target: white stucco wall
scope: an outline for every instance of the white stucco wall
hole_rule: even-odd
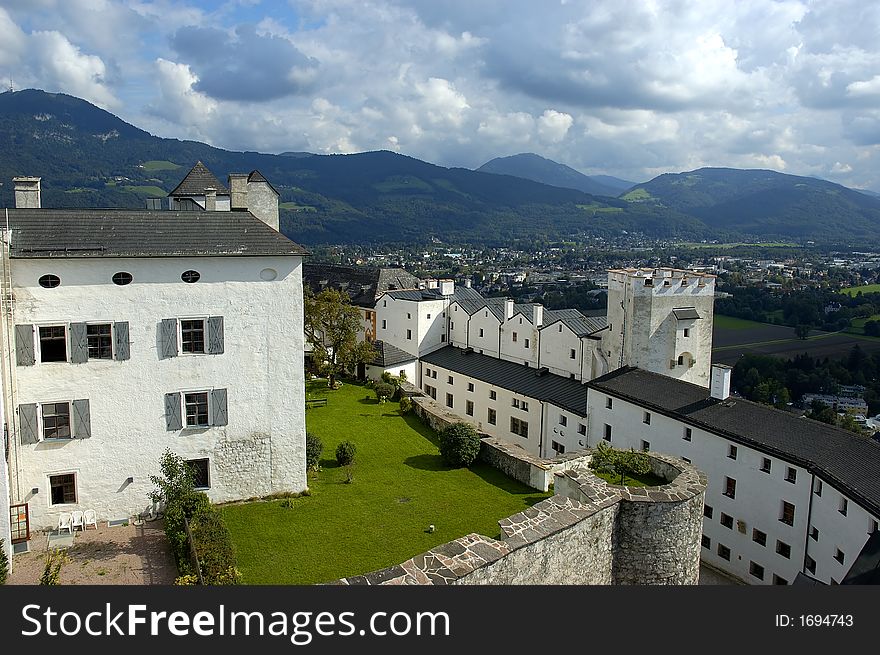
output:
[[[501,359],[521,364],[528,362],[530,366],[537,367],[538,335],[531,322],[521,314],[517,313],[505,322],[501,329]],[[517,337],[514,342],[514,333]]]
[[[365,370],[366,377],[371,380],[376,381],[381,380],[382,374],[388,372],[395,377],[399,377],[401,371],[405,373],[407,381],[413,383],[417,380],[418,364],[417,360],[388,366],[366,365]]]
[[[826,483],[821,499],[813,493],[813,507],[810,511],[812,475],[802,467],[652,411],[649,424],[643,423],[646,409],[612,396],[612,409],[606,407],[607,395],[591,389],[588,394],[589,444],[592,448],[603,439],[605,423],[612,426],[612,445],[616,447],[641,449],[643,440],[649,442],[651,450],[687,459],[709,476],[705,503],[713,509],[711,518],[704,517],[703,534],[711,539],[711,547],[702,549],[703,560],[752,584],[772,584],[774,574],[791,583],[803,566],[805,541],[809,553],[817,562],[817,577],[827,583],[832,578],[839,582],[866,541],[870,516],[850,499],[848,516],[844,517],[837,511],[840,494]],[[790,526],[780,521],[783,500],[795,506],[794,524]],[[808,541],[808,514],[820,532],[820,542]],[[735,499],[724,495],[726,476],[736,480]],[[750,574],[750,561],[764,567],[764,580],[759,580]],[[789,559],[777,553],[777,539],[792,547]],[[766,546],[759,545],[752,537],[755,528],[767,534]],[[731,550],[730,561],[719,557],[717,547],[720,542]],[[733,517],[733,530],[721,525],[721,512]],[[846,553],[845,564],[841,565],[832,558],[838,547]],[[796,470],[796,481],[792,483],[785,480],[789,466]],[[764,457],[771,460],[770,473],[761,470]],[[736,459],[729,458],[730,445],[737,446]],[[686,427],[691,428],[691,441],[684,439]],[[740,521],[744,522],[745,533],[740,531]]]
[[[487,309],[480,309],[471,316],[469,323],[468,346],[472,347],[476,352],[495,357],[499,357],[499,335],[501,324],[492,312]]]
[[[8,469],[5,455],[6,449],[6,435],[0,432],[0,537],[3,541],[3,549],[5,550],[11,569],[12,559],[12,551],[10,529],[10,514],[9,510],[10,506],[9,483]],[[0,428],[6,424],[3,403],[0,401]],[[0,334],[2,334],[2,329],[0,329]]]
[[[92,360],[78,365],[67,362],[15,366],[15,405],[87,398],[90,402],[92,438],[21,444],[16,435],[11,463],[13,471],[12,499],[28,502],[33,527],[55,525],[58,513],[70,506],[50,506],[49,474],[76,473],[78,507],[95,509],[100,519],[124,517],[149,509],[150,474],[158,473],[159,458],[167,447],[186,459],[209,458],[211,483],[208,495],[216,502],[305,489],[304,443],[303,314],[300,257],[202,257],[198,258],[51,260],[13,260],[16,324],[68,324],[72,322],[129,321],[131,358],[127,361]],[[182,355],[164,360],[158,357],[158,323],[164,318],[223,316],[225,351],[217,355]],[[228,426],[166,431],[164,393],[213,388],[227,388]],[[36,279],[48,272],[59,276],[63,283],[55,289],[40,288]],[[135,281],[125,287],[113,284],[110,277],[119,270],[131,273]],[[183,283],[179,275],[189,268],[202,273],[196,284]],[[272,282],[261,279],[263,269],[274,269],[278,275]]]
[[[568,377],[573,373],[576,379],[583,380],[583,363],[585,354],[589,360],[590,352],[585,353],[582,341],[570,328],[561,321],[551,324],[540,329],[540,366],[548,368],[552,373]],[[574,359],[570,356],[573,349],[575,354]],[[588,363],[588,371],[590,367]]]

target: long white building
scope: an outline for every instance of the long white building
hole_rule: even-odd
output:
[[[17,181],[16,209],[8,209],[2,256],[2,379],[8,443],[9,501],[27,514],[31,530],[57,525],[59,512],[94,508],[100,520],[124,519],[153,509],[148,497],[161,455],[167,448],[190,461],[197,472],[197,484],[216,502],[305,489],[302,267],[305,250],[277,232],[277,208],[266,211],[268,184],[256,171],[232,183],[256,184],[262,219],[244,207],[189,203],[186,211],[72,210],[39,208],[39,180]],[[197,166],[186,179],[189,194],[204,183],[209,197],[219,184]]]

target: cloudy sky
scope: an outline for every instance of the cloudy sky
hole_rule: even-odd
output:
[[[605,173],[636,181],[702,166],[761,168],[821,177],[856,187],[880,189],[880,3],[866,0],[735,0],[654,1],[498,0],[320,0],[199,2],[179,0],[0,0],[0,77],[11,77],[17,88],[35,87],[80,96],[159,136],[198,139],[226,149],[334,153],[389,149],[446,166],[476,167],[493,157],[531,151],[591,174]]]

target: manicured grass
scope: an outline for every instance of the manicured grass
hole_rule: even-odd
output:
[[[854,297],[860,292],[863,294],[880,292],[880,284],[871,284],[869,285],[865,285],[841,289],[841,293]]]
[[[175,170],[182,166],[166,160],[151,160],[143,163],[142,166],[143,170],[148,171]]]
[[[625,486],[638,487],[643,487],[658,486],[667,484],[667,480],[664,479],[651,473],[641,475],[627,476],[625,482]],[[593,471],[592,473],[610,484],[616,485],[620,485],[620,475]]]
[[[293,202],[283,202],[279,204],[279,208],[283,209],[299,211],[306,211],[315,212],[316,208],[313,206],[303,205],[299,205]]]
[[[397,403],[379,404],[371,389],[347,382],[339,391],[328,390],[324,379],[307,383],[308,397],[328,397],[328,405],[306,410],[307,429],[323,439],[322,471],[308,474],[311,496],[284,501],[271,501],[225,506],[222,511],[233,540],[239,567],[247,584],[312,584],[373,571],[401,562],[441,544],[474,531],[492,537],[499,536],[498,520],[516,513],[549,496],[518,483],[489,466],[477,462],[469,469],[449,469],[440,458],[433,432],[412,415],[401,417]],[[345,484],[345,470],[336,465],[334,454],[337,444],[348,439],[357,445],[352,484]],[[433,534],[426,531],[430,524],[437,526]]]

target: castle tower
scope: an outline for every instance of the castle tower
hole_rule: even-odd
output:
[[[715,276],[681,269],[662,268],[658,269],[616,269],[608,271],[608,330],[603,335],[602,349],[607,355],[612,369],[629,365],[707,387],[710,381]]]

